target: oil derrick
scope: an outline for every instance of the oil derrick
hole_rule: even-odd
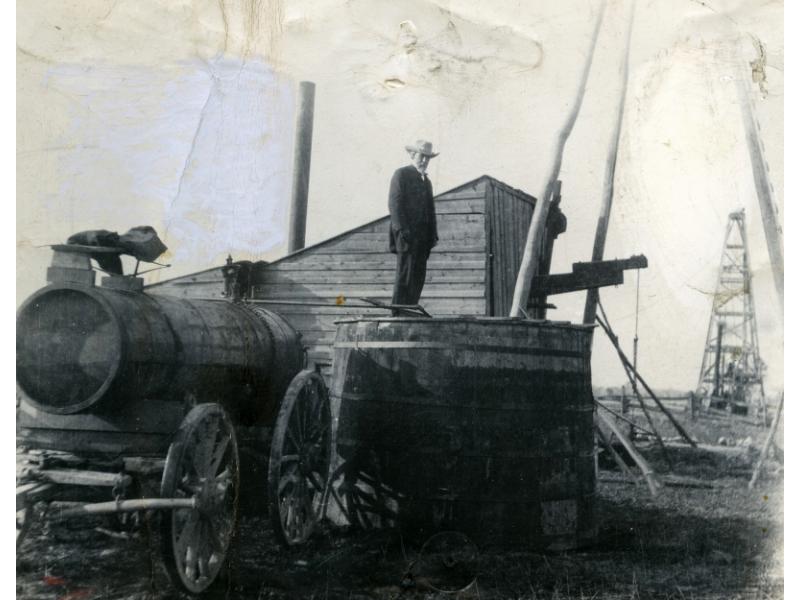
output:
[[[700,374],[696,393],[702,399],[706,407],[721,408],[736,414],[764,414],[765,400],[763,384],[763,374],[766,368],[760,358],[746,234],[745,214],[743,209],[729,215]]]

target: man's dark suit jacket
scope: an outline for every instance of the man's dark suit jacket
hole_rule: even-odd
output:
[[[438,236],[431,183],[427,176],[424,180],[413,164],[396,170],[391,181],[389,196],[389,208],[391,220],[389,236],[389,246],[392,253],[414,250],[429,252],[438,240]]]

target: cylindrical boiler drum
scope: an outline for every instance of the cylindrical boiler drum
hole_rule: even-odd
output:
[[[482,544],[522,545],[543,549],[562,549],[586,544],[594,538],[596,529],[593,509],[595,488],[592,393],[590,367],[591,328],[584,326],[504,318],[404,319],[374,318],[339,322],[336,336],[332,396],[341,402],[336,446],[345,464],[345,496],[351,499],[348,509],[357,520],[383,519],[390,510],[404,529],[421,534],[439,529],[460,530]]]
[[[303,353],[297,334],[279,316],[267,311],[227,302],[183,299],[110,289],[68,285],[53,285],[36,292],[19,310],[17,324],[17,382],[23,397],[38,409],[55,414],[71,414],[85,410],[104,411],[127,399],[156,399],[223,403],[241,423],[262,422],[276,410],[286,384],[303,365]]]

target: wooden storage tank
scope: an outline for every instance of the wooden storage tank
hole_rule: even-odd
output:
[[[344,463],[344,481],[339,485],[352,517],[366,524],[394,522],[409,532],[422,535],[439,529],[460,530],[482,544],[522,545],[542,549],[566,549],[586,544],[595,537],[594,500],[595,487],[592,395],[590,367],[591,328],[585,326],[497,317],[459,318],[365,318],[339,321],[334,347],[332,398],[341,403],[336,447]]]

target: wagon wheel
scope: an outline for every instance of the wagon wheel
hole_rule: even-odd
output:
[[[209,403],[195,406],[184,419],[168,453],[161,484],[161,496],[165,498],[195,498],[198,504],[196,509],[176,508],[162,517],[162,553],[167,572],[174,584],[193,593],[201,593],[212,584],[222,568],[235,531],[238,514],[239,476],[239,459],[236,434],[229,418],[221,406]]]
[[[395,526],[398,516],[396,511],[400,500],[399,495],[383,482],[380,466],[374,452],[370,452],[367,460],[361,460],[357,459],[345,462],[337,473],[341,473],[343,477],[333,482],[332,487],[336,487],[346,505],[346,518],[350,524],[365,530]]]
[[[321,376],[313,370],[304,370],[297,374],[287,389],[274,427],[268,475],[269,503],[273,527],[279,539],[287,545],[298,545],[306,541],[324,515],[326,504],[333,441],[331,410],[326,387]]]
[[[410,565],[408,574],[412,579],[423,580],[435,591],[452,594],[465,590],[474,583],[478,575],[479,551],[474,542],[463,533],[454,531],[446,531],[435,534],[424,543],[417,559]]]

